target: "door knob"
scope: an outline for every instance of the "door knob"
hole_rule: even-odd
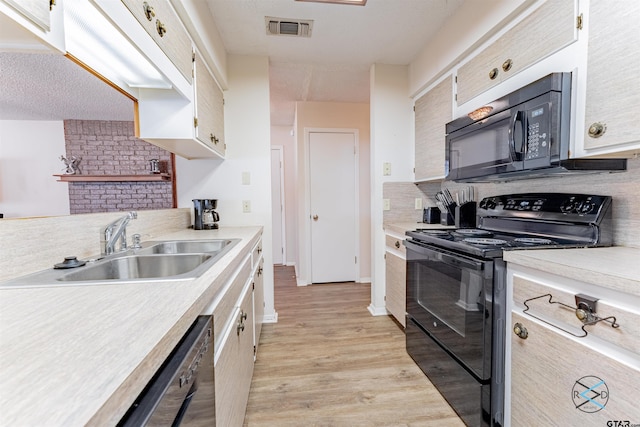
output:
[[[318,221],[318,215],[314,215],[313,218],[314,221]]]

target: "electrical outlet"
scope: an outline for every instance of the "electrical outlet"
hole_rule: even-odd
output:
[[[421,210],[423,207],[422,199],[420,198],[415,198],[415,209],[417,210]]]
[[[383,210],[387,211],[391,209],[390,203],[390,199],[383,199]]]
[[[391,163],[387,162],[386,162],[384,163],[383,164],[383,176],[390,176],[391,174]]]
[[[245,201],[242,201],[242,207],[243,213],[250,213],[251,211],[251,202],[247,200],[243,200]]]
[[[250,172],[242,172],[242,185],[250,185]]]

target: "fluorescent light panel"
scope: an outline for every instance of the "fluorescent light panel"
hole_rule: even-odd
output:
[[[363,6],[366,4],[367,0],[294,0],[297,1],[306,2],[327,3],[339,4],[356,5]]]

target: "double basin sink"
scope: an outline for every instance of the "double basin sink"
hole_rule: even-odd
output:
[[[5,286],[26,287],[55,286],[77,284],[97,284],[139,281],[183,279],[197,278],[208,269],[235,245],[241,239],[215,239],[211,240],[179,240],[152,242],[148,242],[138,249],[132,249],[103,258],[72,269],[50,269],[12,280],[0,285]]]

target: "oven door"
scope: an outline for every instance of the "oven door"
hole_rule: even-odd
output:
[[[407,254],[407,314],[461,364],[481,382],[491,379],[492,330],[493,261],[475,258],[459,254],[411,240],[406,240]]]

